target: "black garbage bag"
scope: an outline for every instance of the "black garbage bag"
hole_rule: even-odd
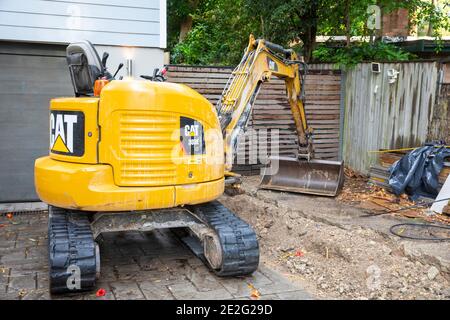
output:
[[[450,157],[450,150],[446,148],[443,144],[428,145],[415,149],[401,158],[390,167],[389,185],[395,194],[399,195],[404,192],[409,195],[412,200],[416,200],[419,196],[429,197],[434,199],[438,195],[439,187],[438,176],[443,167],[444,158]]]

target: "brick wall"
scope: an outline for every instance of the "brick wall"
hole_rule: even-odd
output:
[[[409,30],[408,26],[409,20],[408,9],[399,9],[387,14],[383,14],[382,21],[382,35],[385,36],[395,37],[400,36],[409,36]]]

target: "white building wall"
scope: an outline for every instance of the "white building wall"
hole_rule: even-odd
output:
[[[88,39],[95,44],[152,47],[165,47],[166,28],[165,13],[166,7],[165,0],[69,0],[65,1],[59,0],[0,0],[0,39],[40,42],[68,43],[83,39]]]
[[[129,47],[109,46],[95,45],[95,46],[101,58],[104,51],[107,51],[110,55],[107,64],[108,70],[112,73],[116,72],[117,66],[121,63],[125,64],[121,71],[119,71],[118,76],[126,76],[126,65],[127,67],[126,59],[132,59],[132,74],[133,78],[139,79],[140,75],[152,75],[154,68],[162,68],[164,64],[164,53],[162,49],[156,48]]]
[[[122,62],[126,65],[126,59],[131,58],[133,62],[133,75],[137,77],[141,74],[151,74],[155,67],[162,68],[164,56],[163,50],[166,46],[166,0],[0,0],[0,40],[52,43],[66,44],[86,39],[96,45],[100,55],[105,51],[110,52],[109,65],[110,72],[114,72],[118,64]],[[119,75],[125,75],[125,66]]]

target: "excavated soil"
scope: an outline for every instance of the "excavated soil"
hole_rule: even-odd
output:
[[[224,196],[219,200],[253,226],[259,238],[261,255],[261,263],[276,269],[315,294],[317,298],[344,299],[450,299],[450,285],[448,279],[436,267],[413,260],[403,254],[400,243],[372,229],[361,226],[344,227],[314,218],[314,213],[323,210],[329,210],[334,205],[345,211],[337,201],[328,198],[312,197],[299,196],[300,201],[289,203],[273,200],[284,194],[273,191],[257,190],[257,177],[244,178],[243,188],[247,193],[232,197]]]

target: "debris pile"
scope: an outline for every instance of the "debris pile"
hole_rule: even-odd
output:
[[[406,194],[398,196],[390,192],[390,189],[380,186],[380,184],[374,184],[372,177],[369,178],[346,167],[345,171],[346,179],[341,194],[337,197],[338,201],[372,211],[376,214],[390,213],[395,215],[399,215],[410,218],[417,218],[431,222],[438,222],[450,224],[450,215],[444,214],[450,211],[450,206],[445,209],[442,215],[429,215],[427,206],[423,206],[419,203],[411,201]]]
[[[344,185],[340,193],[337,197],[337,199],[345,203],[352,204],[359,204],[361,201],[366,199],[369,193],[373,190],[373,186],[369,185],[367,177],[345,166],[344,171],[345,176]]]
[[[380,148],[379,163],[370,167],[369,176],[370,176],[369,181],[375,185],[382,187],[388,190],[391,190],[388,184],[389,174],[389,168],[397,161],[399,160],[408,153],[405,151],[393,151],[387,152]],[[450,173],[450,161],[444,161],[444,165],[443,169],[439,173],[438,179],[440,186],[444,183],[447,177]]]

